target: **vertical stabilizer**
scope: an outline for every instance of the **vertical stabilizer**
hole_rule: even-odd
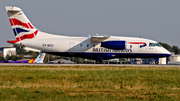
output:
[[[20,8],[11,6],[7,6],[5,7],[9,18],[10,23],[12,27],[14,34],[16,38],[16,41],[14,42],[8,42],[10,43],[14,43],[18,41],[20,41],[26,39],[31,39],[35,37],[38,33],[38,31],[31,23]]]
[[[36,59],[35,59],[33,63],[45,63],[43,62],[46,54],[47,53],[44,53],[40,52]]]

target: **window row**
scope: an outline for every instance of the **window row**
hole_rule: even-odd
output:
[[[158,43],[149,43],[149,47],[152,47],[157,46],[161,47],[162,46]]]
[[[80,44],[80,46],[81,48],[83,44]],[[87,47],[89,47],[89,44],[87,44]],[[95,44],[92,46],[95,47]]]

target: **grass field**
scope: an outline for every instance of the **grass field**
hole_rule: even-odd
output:
[[[180,100],[180,68],[146,67],[128,67],[124,66],[120,67],[110,66],[101,66],[96,67],[90,66],[77,66],[71,67],[65,66],[57,67],[49,66],[45,67],[37,66],[0,66],[0,100],[6,101],[15,100],[36,100],[51,101],[57,100],[64,101],[62,100],[71,101],[73,100],[78,101],[97,101],[120,100],[161,100],[165,101],[174,100]]]

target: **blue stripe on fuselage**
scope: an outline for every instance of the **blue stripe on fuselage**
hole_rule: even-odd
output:
[[[76,52],[72,54],[71,52],[71,54],[68,52],[47,52],[45,53],[56,55],[62,56],[73,57],[79,57],[89,59],[96,59],[97,57],[99,58],[100,56],[104,59],[120,58],[158,58],[171,56],[171,54],[160,54],[156,53],[158,54],[152,53],[96,53],[88,52],[90,53],[84,52]]]

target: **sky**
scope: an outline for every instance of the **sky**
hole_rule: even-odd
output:
[[[0,22],[0,47],[4,47],[10,45],[5,41],[10,40],[14,40],[15,38],[6,13],[5,6],[13,6],[20,7],[25,14],[33,25],[41,31],[59,35],[88,37],[88,35],[94,36],[97,32],[100,35],[121,36],[140,37],[154,40],[158,42],[163,42],[168,44],[172,46],[174,45],[180,47],[180,8],[179,3],[180,5],[180,0],[1,0],[0,5],[0,15],[1,13]]]

